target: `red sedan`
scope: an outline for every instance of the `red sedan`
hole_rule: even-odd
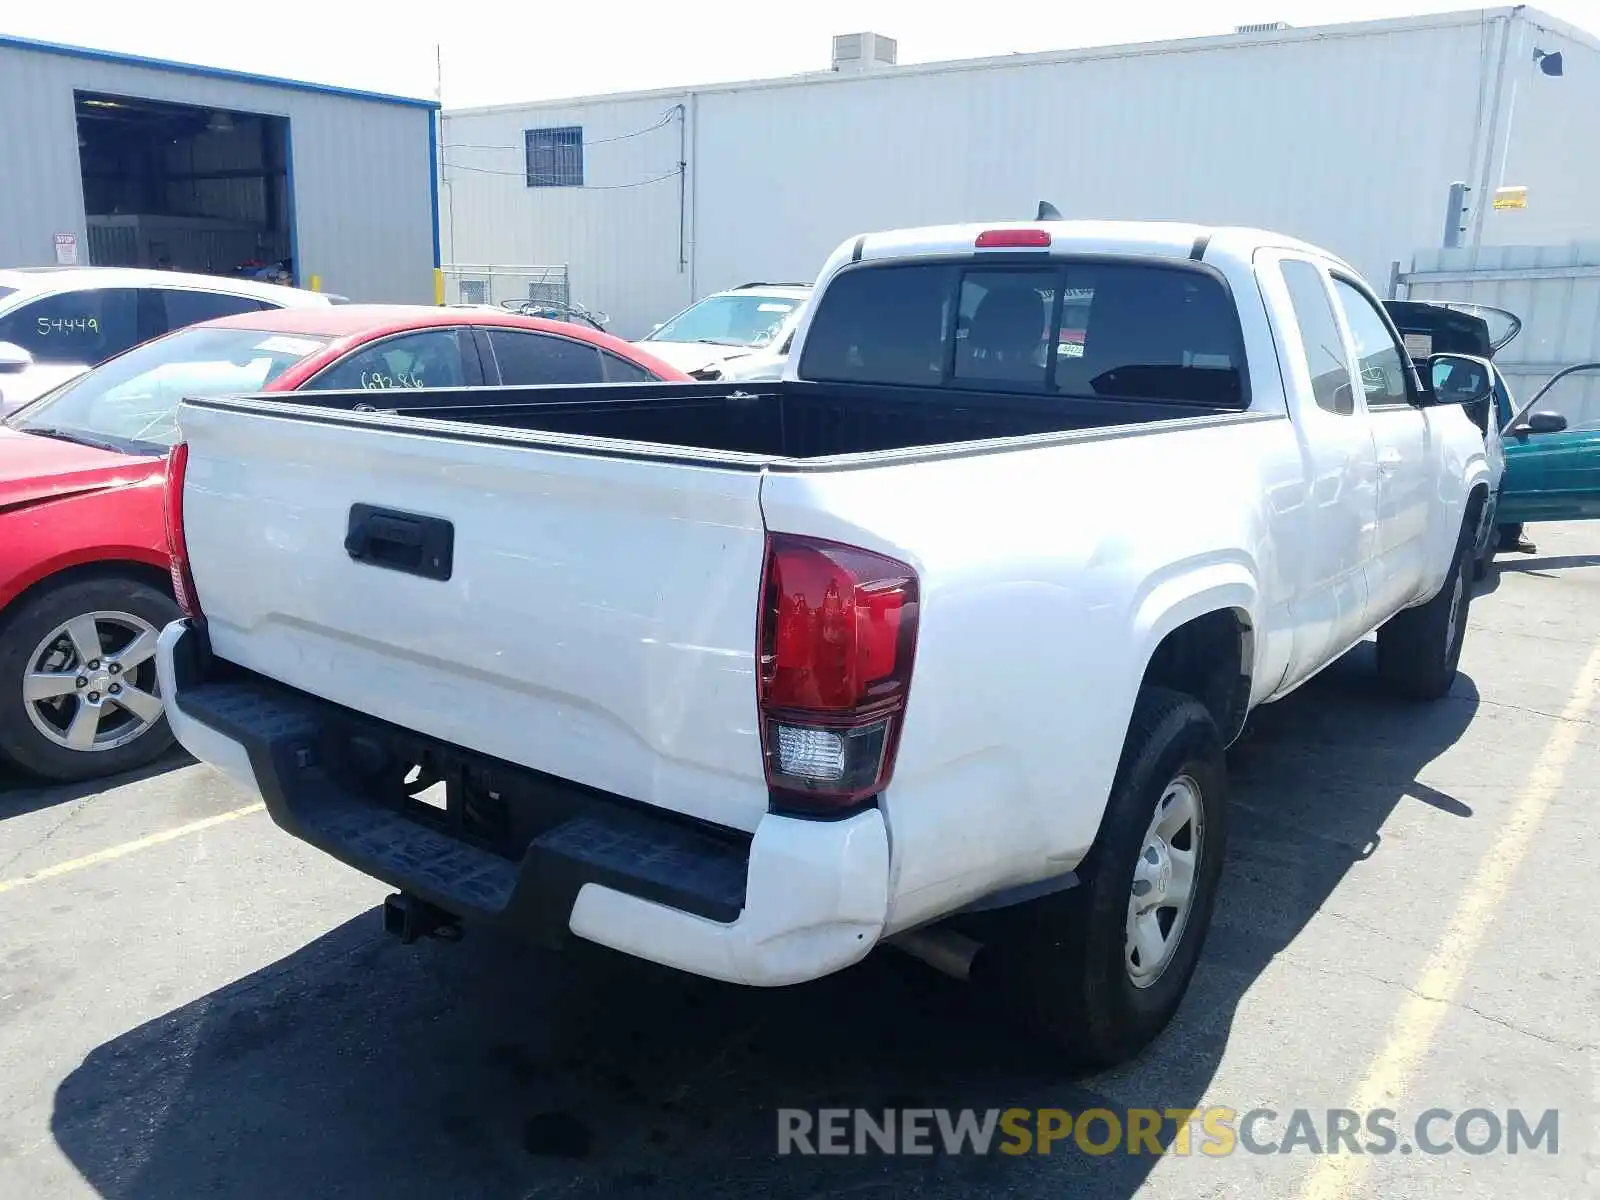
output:
[[[178,615],[169,587],[162,500],[166,451],[177,438],[176,407],[182,395],[547,383],[689,381],[689,376],[620,339],[579,326],[490,311],[420,307],[350,305],[260,312],[199,323],[133,349],[21,409],[0,423],[0,755],[46,779],[77,780],[125,771],[152,761],[171,745],[157,693],[154,650],[159,629]]]

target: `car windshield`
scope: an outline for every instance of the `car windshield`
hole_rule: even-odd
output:
[[[137,453],[159,453],[177,441],[176,408],[182,396],[260,392],[295,364],[324,347],[330,340],[323,337],[280,334],[247,329],[194,327],[137,347],[81,376],[11,415],[4,423],[14,429]]]
[[[648,336],[645,341],[712,344],[747,347],[760,347],[769,344],[778,333],[786,320],[804,304],[802,299],[754,293],[739,293],[709,297],[688,308]]]

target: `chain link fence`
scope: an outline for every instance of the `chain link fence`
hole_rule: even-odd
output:
[[[500,306],[512,301],[529,301],[561,307],[571,304],[568,268],[564,265],[451,265],[444,268],[444,303],[449,304],[482,304]]]

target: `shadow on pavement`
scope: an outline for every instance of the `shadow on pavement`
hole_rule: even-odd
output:
[[[101,1195],[119,1200],[162,1200],[214,1192],[236,1198],[337,1195],[464,1200],[542,1196],[768,1197],[970,1195],[1127,1197],[1139,1190],[1157,1158],[1056,1152],[1055,1156],[778,1158],[777,1107],[1192,1108],[1206,1091],[1227,1044],[1239,999],[1326,901],[1353,862],[1383,853],[1381,826],[1407,795],[1471,821],[1471,810],[1452,797],[1411,783],[1419,769],[1462,735],[1477,706],[1477,691],[1464,675],[1449,701],[1417,707],[1380,697],[1367,643],[1287,700],[1262,710],[1231,756],[1236,784],[1230,859],[1219,912],[1195,986],[1174,1027],[1135,1064],[1110,1074],[1076,1080],[959,986],[889,951],[817,984],[765,992],[718,985],[579,945],[563,955],[531,954],[472,933],[462,944],[405,947],[381,937],[377,911],[368,912],[283,960],[98,1047],[58,1088],[51,1127],[59,1146]]]
[[[1593,566],[1600,566],[1600,554],[1583,554],[1579,555],[1534,556],[1511,558],[1497,558],[1494,563],[1501,571],[1521,571],[1535,573],[1557,570]]]
[[[113,789],[142,782],[178,768],[194,764],[195,760],[179,747],[174,747],[150,765],[130,772],[68,784],[51,783],[26,774],[7,763],[0,762],[0,821],[66,803]]]

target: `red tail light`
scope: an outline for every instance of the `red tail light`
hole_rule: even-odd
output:
[[[978,235],[975,241],[975,248],[1049,248],[1052,243],[1051,235],[1047,230],[1035,229],[998,229],[984,231]]]
[[[187,617],[198,617],[202,615],[189,564],[183,526],[183,494],[188,453],[187,444],[181,442],[174,445],[169,452],[164,495],[164,510],[170,574],[174,595],[180,609]]]
[[[918,582],[914,570],[903,563],[861,549],[812,538],[775,533],[769,537],[758,636],[758,694],[767,779],[774,808],[824,815],[847,809],[882,790],[891,780],[912,669],[918,616]]]

